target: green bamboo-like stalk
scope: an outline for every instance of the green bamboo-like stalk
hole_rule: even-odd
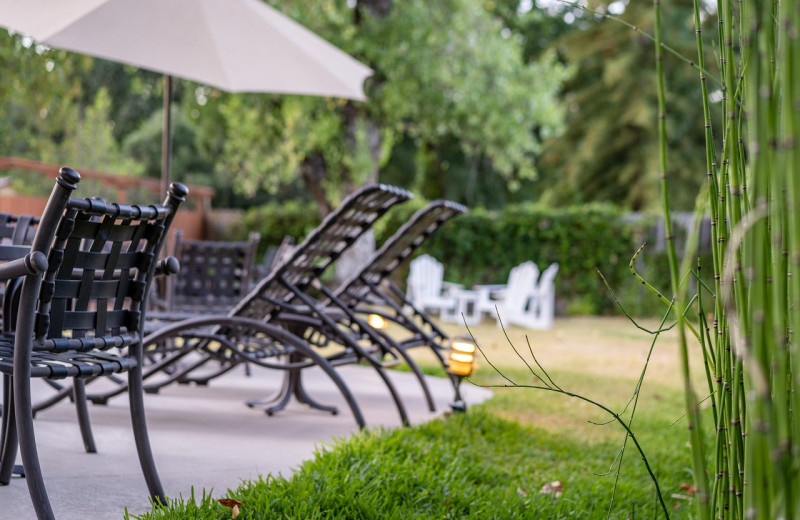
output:
[[[796,142],[800,134],[800,106],[796,100],[800,86],[800,66],[796,63],[800,56],[800,46],[797,32],[800,27],[800,11],[795,3],[785,1],[780,4],[779,26],[785,28],[779,36],[779,46],[783,51],[782,70],[777,83],[783,93],[781,101],[781,161],[778,166],[780,172],[786,172],[785,195],[780,197],[787,210],[784,220],[785,231],[781,238],[786,257],[785,269],[796,274],[785,278],[788,282],[785,287],[787,315],[785,337],[781,343],[786,345],[787,354],[792,358],[788,362],[790,393],[787,400],[792,411],[790,418],[791,437],[785,448],[792,463],[794,479],[787,487],[786,491],[794,500],[790,518],[797,520],[800,516],[800,506],[797,502],[800,492],[798,453],[800,425],[800,378],[800,356],[798,356],[796,340],[790,338],[789,331],[800,331],[800,275],[800,222],[797,213],[800,202],[800,180],[796,171],[800,166],[800,151]]]
[[[700,520],[706,520],[710,518],[708,509],[709,489],[706,472],[702,428],[697,397],[692,384],[689,363],[688,345],[685,322],[682,318],[686,307],[680,289],[680,279],[678,271],[678,263],[671,223],[668,182],[667,140],[666,127],[666,94],[662,46],[661,0],[654,0],[655,26],[654,30],[656,71],[657,75],[658,101],[659,165],[662,182],[662,197],[673,300],[673,311],[678,324],[681,365],[684,381],[684,388],[693,459],[694,480],[697,491],[698,511]]]

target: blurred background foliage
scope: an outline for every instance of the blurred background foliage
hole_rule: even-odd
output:
[[[376,73],[366,82],[367,103],[288,95],[230,94],[184,80],[175,80],[173,172],[177,180],[213,186],[217,191],[215,207],[250,209],[247,227],[260,228],[260,218],[282,223],[264,236],[281,236],[305,229],[306,213],[316,213],[317,219],[335,207],[344,195],[369,180],[401,185],[425,199],[448,198],[465,204],[475,211],[460,220],[458,236],[443,235],[429,247],[453,259],[452,275],[462,282],[498,282],[518,260],[566,261],[595,268],[595,245],[622,266],[637,247],[612,227],[610,213],[651,210],[659,205],[654,74],[652,44],[644,35],[602,15],[613,13],[646,33],[651,26],[650,4],[625,0],[566,3],[553,0],[444,0],[438,3],[421,0],[315,0],[299,4],[285,0],[267,2],[372,67]],[[160,172],[162,83],[159,74],[35,45],[28,38],[2,30],[0,38],[0,154],[131,175],[158,177]],[[691,210],[698,187],[705,180],[703,126],[695,99],[698,71],[668,53],[669,91],[667,122],[673,161],[672,201],[677,210]],[[674,0],[664,10],[667,42],[677,51],[691,58],[695,49],[690,0]],[[598,284],[592,273],[591,280],[574,284],[576,294]],[[607,310],[607,303],[593,301],[585,305],[589,310]],[[36,191],[36,183],[19,182],[21,190]],[[615,206],[597,211],[593,201]],[[562,264],[561,278],[567,279],[570,268]],[[482,234],[494,218],[496,228]]]

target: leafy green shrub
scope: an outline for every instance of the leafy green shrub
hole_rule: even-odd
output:
[[[612,288],[631,312],[640,315],[653,315],[663,312],[663,304],[650,293],[640,290],[641,284],[630,273],[628,267],[631,257],[646,239],[654,221],[644,218],[636,225],[625,222],[621,210],[611,205],[595,204],[558,208],[529,204],[508,206],[505,211],[489,211],[479,208],[457,217],[445,225],[422,246],[417,254],[428,253],[444,263],[447,280],[470,286],[474,284],[505,283],[511,267],[532,259],[542,270],[554,261],[561,265],[556,279],[558,310],[560,314],[605,314],[616,312],[613,299],[595,269],[600,270]],[[287,234],[300,241],[321,221],[314,205],[292,201],[280,204],[272,203],[248,210],[243,218],[247,231],[258,231],[262,238],[262,253],[268,246],[277,245]],[[637,271],[653,285],[666,293],[669,287],[669,274],[665,252],[655,252],[650,248],[643,251],[636,263]],[[394,208],[376,224],[374,229],[378,245],[387,239],[418,210],[428,203],[418,198]],[[404,287],[408,271],[407,263],[393,274],[394,280]]]
[[[262,256],[268,247],[279,245],[285,236],[290,236],[299,242],[321,222],[318,211],[312,203],[306,203],[295,201],[286,201],[286,202],[266,204],[247,210],[244,215],[244,225],[247,232],[255,231],[259,233],[261,237],[258,256]]]

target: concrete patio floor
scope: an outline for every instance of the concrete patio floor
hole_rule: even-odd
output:
[[[249,409],[242,403],[246,399],[268,395],[280,386],[280,373],[256,369],[249,378],[238,370],[214,381],[207,387],[173,385],[145,398],[150,436],[162,483],[169,497],[188,497],[193,486],[198,497],[204,488],[218,498],[242,481],[271,473],[287,476],[305,460],[335,439],[358,431],[354,418],[334,386],[320,370],[310,369],[303,373],[306,387],[313,398],[339,407],[339,415],[313,410],[293,400],[286,410],[268,418],[261,410]],[[72,405],[67,400],[39,414],[36,419],[37,441],[47,488],[56,517],[62,520],[123,519],[125,506],[134,515],[148,510],[147,493],[133,442],[126,396],[120,396],[105,406],[89,406],[98,453],[89,455],[84,452]],[[387,389],[372,369],[360,366],[349,366],[338,369],[356,398],[369,427],[398,427],[400,420]],[[448,380],[429,377],[428,381],[437,403],[437,413],[428,412],[420,387],[411,373],[391,371],[390,376],[402,396],[412,423],[417,424],[430,420],[449,410],[453,392]],[[0,487],[0,518],[29,520],[35,517],[25,481],[15,477],[9,486]],[[469,404],[475,404],[489,398],[491,391],[464,384],[461,391]]]

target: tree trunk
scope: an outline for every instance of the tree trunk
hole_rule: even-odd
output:
[[[306,188],[309,192],[314,200],[320,214],[323,218],[332,211],[332,207],[325,193],[322,183],[327,177],[327,168],[321,154],[316,153],[307,157],[300,165],[300,174]]]

